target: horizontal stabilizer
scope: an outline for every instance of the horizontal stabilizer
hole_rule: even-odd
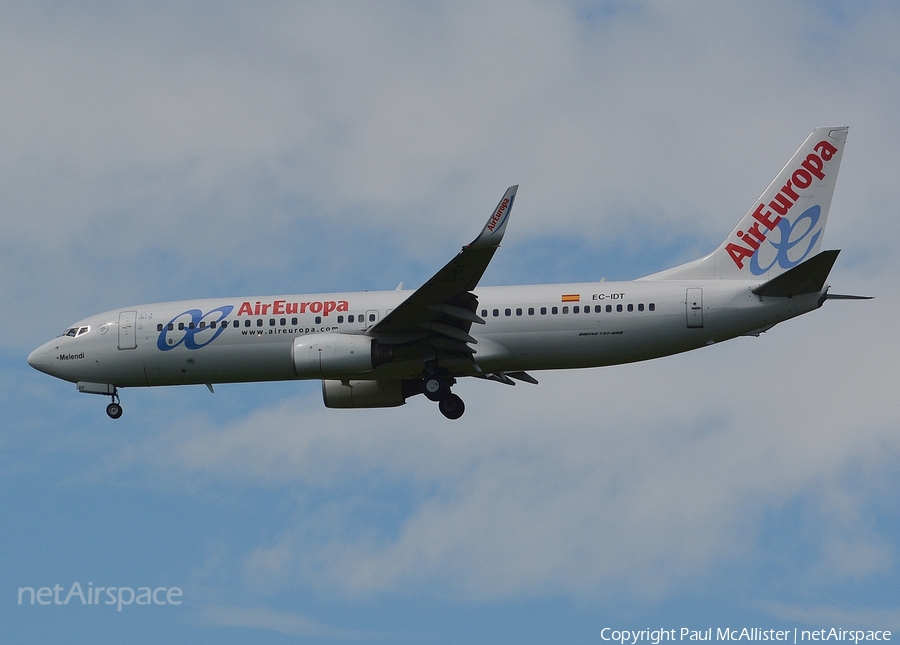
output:
[[[826,280],[840,251],[836,250],[824,251],[763,284],[753,289],[753,293],[760,296],[789,297],[803,294],[816,293],[822,291]]]
[[[874,299],[870,296],[864,296],[844,294],[833,294],[829,293],[825,296],[827,300],[861,300]]]

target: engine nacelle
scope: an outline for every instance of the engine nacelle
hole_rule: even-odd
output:
[[[402,381],[350,380],[345,383],[339,380],[322,380],[323,399],[326,407],[331,408],[362,408],[395,407],[405,404]]]
[[[391,349],[380,345],[370,337],[363,335],[332,333],[318,333],[300,336],[294,339],[292,347],[292,356],[295,373],[300,378],[339,378],[373,371],[378,365],[391,360]]]

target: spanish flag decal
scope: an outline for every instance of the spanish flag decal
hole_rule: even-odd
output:
[[[561,298],[561,302],[580,302],[580,294],[564,294]]]

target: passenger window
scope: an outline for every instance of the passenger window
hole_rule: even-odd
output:
[[[555,306],[551,308],[551,313],[554,315],[558,314],[558,307]]]
[[[315,320],[315,324],[321,324],[322,319],[321,316],[316,316]],[[374,318],[374,316],[371,317]]]
[[[376,319],[376,317],[374,313],[373,314],[369,314],[369,320],[370,322],[374,322]],[[317,317],[317,323],[319,323],[321,322],[321,318],[319,317]]]
[[[600,305],[595,305],[594,311],[596,312],[594,313],[601,313],[602,311],[602,306]]]
[[[206,323],[202,321],[199,324],[199,329],[205,329]]]
[[[251,325],[251,321],[252,320],[248,319],[246,320],[245,321],[245,327],[250,327]]]
[[[348,315],[348,321],[349,323],[353,323],[355,318],[354,315]]]
[[[650,303],[648,306],[649,311],[655,311],[655,305],[654,303]]]
[[[618,312],[622,312],[623,310],[623,306],[620,304],[619,303],[616,307],[616,311]]]
[[[516,310],[516,314],[517,316],[521,316],[523,315],[523,311],[521,308],[517,308]]]
[[[627,311],[632,312],[633,312],[634,308],[634,305],[632,304],[628,304],[627,307]]]
[[[174,328],[174,327],[173,323],[168,323],[167,327],[168,331],[172,331]]]
[[[507,308],[504,313],[505,313],[505,316],[511,316],[511,309]]]
[[[532,307],[531,306],[528,310],[528,314],[529,316],[533,316],[535,313],[535,309]]]
[[[275,326],[276,324],[276,319],[272,318],[269,321],[269,326]]]
[[[577,314],[580,313],[580,307],[578,306],[573,306],[573,311],[572,309],[573,314]]]
[[[481,317],[484,318],[488,316],[488,312],[486,309],[482,309],[481,313]]]
[[[195,324],[193,321],[189,323],[188,326],[189,329],[193,329],[195,328]]]
[[[337,321],[339,324],[344,322],[344,318],[341,314],[337,317]]]
[[[160,322],[157,326],[157,331],[161,332],[163,330],[163,326]]]
[[[185,326],[183,322],[179,322],[181,323],[178,323],[178,329],[180,330],[184,330],[185,328]]]
[[[261,318],[256,320],[257,327],[262,327],[263,325],[263,321]]]
[[[644,305],[643,303],[639,303],[638,306],[638,311],[644,311]]]
[[[287,322],[286,318],[281,318],[279,322],[280,326],[286,326]]]
[[[298,319],[295,317],[291,319],[291,324],[295,326],[298,324]]]
[[[212,321],[210,324],[210,328],[214,330],[217,326],[217,322],[216,321]],[[227,326],[227,322],[223,322],[223,327]]]
[[[607,313],[612,312],[612,305],[606,305],[606,311]]]
[[[541,307],[540,311],[541,315],[546,315],[547,313],[547,308],[545,307]]]

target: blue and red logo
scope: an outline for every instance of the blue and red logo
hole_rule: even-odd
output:
[[[782,218],[775,228],[780,234],[780,239],[775,241],[770,234],[768,241],[775,250],[775,256],[768,265],[764,267],[760,265],[760,251],[758,248],[749,261],[750,271],[755,275],[763,275],[776,265],[786,270],[798,265],[806,258],[815,246],[822,232],[822,227],[816,229],[821,213],[820,205],[814,205],[802,213],[792,224],[787,219]]]
[[[174,317],[164,326],[158,337],[157,346],[160,351],[167,351],[183,345],[190,350],[201,349],[216,339],[224,331],[225,326],[220,324],[234,309],[234,305],[224,305],[205,313],[198,309],[190,309]]]

